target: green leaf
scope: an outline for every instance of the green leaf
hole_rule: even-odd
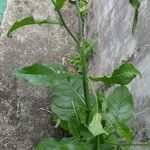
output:
[[[127,126],[124,122],[125,121],[119,121],[119,119],[115,118],[118,120],[116,121],[118,124],[118,128],[117,132],[123,137],[126,139],[124,140],[126,140],[130,143],[132,143],[134,138],[134,134],[132,129]]]
[[[74,117],[72,117],[68,122],[68,131],[72,134],[74,138],[79,138],[85,141],[90,141],[94,138],[90,131],[88,129],[85,125],[77,121],[78,120]]]
[[[103,113],[105,113],[107,110],[107,103],[108,102],[104,101],[103,100],[102,105],[101,107],[103,108],[101,108]]]
[[[77,112],[79,119],[81,124],[85,124],[86,122],[86,109],[83,107],[82,107],[78,109]]]
[[[60,119],[66,121],[67,121],[72,118],[75,114],[72,103],[73,99],[69,97],[65,97],[61,95],[54,95],[53,98],[53,102],[51,106],[51,108],[52,112],[56,114],[59,118]]]
[[[81,121],[84,122],[83,111],[85,112],[85,102],[83,98],[84,93],[83,92],[83,84],[82,79],[80,75],[75,75],[69,74],[61,64],[52,64],[48,66],[50,67],[46,67],[40,64],[34,64],[34,65],[22,68],[23,69],[18,69],[15,71],[15,75],[21,79],[22,79],[32,84],[37,85],[48,85],[52,87],[54,93],[53,102],[51,107],[53,112],[62,120],[67,120],[71,118],[73,116],[80,110],[79,118],[83,120]],[[81,109],[83,109],[82,114],[81,113]]]
[[[53,150],[56,150],[58,142],[54,139],[53,138],[50,138],[46,139],[42,141],[36,146],[36,150],[51,150],[49,149]]]
[[[119,68],[114,70],[111,76],[112,77],[108,77],[104,76],[106,77],[92,78],[91,76],[91,80],[94,81],[101,81],[105,83],[105,84],[109,86],[113,84],[127,85],[128,84],[138,75],[141,75],[139,71],[135,68],[133,64],[126,61],[123,61],[123,62]]]
[[[75,117],[72,117],[68,122],[68,128],[69,132],[74,136],[72,137],[79,138],[80,138],[80,124]]]
[[[75,77],[69,77],[65,80],[64,80],[53,87],[53,94],[54,92],[53,102],[51,106],[52,111],[62,120],[68,121],[71,117],[76,116],[80,122],[84,123],[86,119],[85,116],[84,117],[86,111],[84,97],[83,99],[84,94],[83,89],[83,84],[82,79],[77,76]]]
[[[94,137],[90,131],[89,130],[87,126],[86,128],[86,126],[81,124],[80,127],[80,135],[82,138],[82,140],[89,142],[94,138]]]
[[[79,105],[85,106],[85,101],[83,97],[84,97],[83,86],[83,82],[82,78],[79,77],[81,76],[76,75],[78,76],[69,77],[61,83],[54,87],[53,88],[54,93],[58,93],[63,96],[66,97],[72,98],[74,103],[78,105],[81,104]]]
[[[85,107],[81,102],[81,101],[76,100],[76,101],[71,97],[67,97],[60,95],[62,94],[57,94],[56,96],[56,93],[53,97],[53,102],[51,106],[51,108],[52,112],[56,114],[58,117],[60,119],[64,121],[68,121],[69,120],[73,117],[77,115],[78,118],[77,119],[82,121],[80,122],[85,122],[85,118],[83,118],[82,114],[80,114],[81,108],[83,112],[83,108],[85,113]],[[76,102],[73,102],[74,101]]]
[[[56,72],[61,73],[67,72],[67,70],[64,65],[63,65],[59,63],[51,63],[53,64],[49,64],[47,67],[50,69],[52,69]]]
[[[107,134],[105,130],[103,128],[101,121],[102,121],[102,117],[100,113],[97,113],[93,118],[93,119],[89,125],[89,131],[94,135],[92,136],[97,136],[104,133]]]
[[[74,115],[73,117],[72,117],[67,121],[61,121],[60,127],[62,127],[66,130],[69,131],[70,135],[71,133],[73,137],[77,139],[79,139],[80,137],[81,140],[89,142],[90,141],[94,138],[90,131],[89,130],[86,126],[86,125],[81,122],[78,122],[78,121]]]
[[[105,115],[107,121],[111,124],[114,124],[112,123],[116,122],[116,118],[117,118],[121,121],[127,120],[133,116],[133,101],[132,96],[129,91],[127,87],[123,86],[119,86],[121,87],[118,87],[114,90],[112,94],[109,95],[106,99],[107,103],[107,107],[108,111]]]
[[[60,10],[64,5],[66,1],[67,0],[56,0],[55,7],[56,10]]]
[[[103,143],[102,145],[102,150],[117,150],[117,147],[119,146],[110,144],[111,143],[117,143],[118,141],[118,139],[112,134],[108,135],[105,139],[104,145]]]
[[[137,24],[138,20],[138,16],[139,12],[138,10],[140,6],[140,4],[139,0],[129,0],[130,4],[131,4],[135,11],[134,20],[133,19],[132,33],[134,35]]]
[[[105,97],[105,94],[103,89],[98,89],[98,91],[96,92],[99,103],[103,102]]]
[[[62,72],[52,69],[54,68],[49,68],[40,64],[33,64],[32,66],[28,66],[20,69],[18,69],[15,71],[15,75],[19,78],[28,82],[31,84],[38,85],[46,85],[53,86],[58,84],[64,80],[68,77],[73,76],[66,72]]]
[[[97,96],[99,103],[100,111],[101,109],[102,113],[105,113],[107,109],[107,104],[105,100],[105,95],[104,90],[100,89],[97,91]]]
[[[83,19],[85,19],[86,14],[87,16],[88,10],[88,0],[79,0],[80,6],[80,12]]]
[[[36,150],[93,150],[93,144],[89,143],[90,142],[85,142],[81,141],[73,142],[76,141],[72,138],[65,138],[60,140],[56,140],[52,138],[47,138],[49,139],[46,139],[41,142],[36,146]]]
[[[19,21],[17,21],[12,25],[7,34],[7,37],[11,37],[11,33],[22,27],[29,25],[38,24],[38,25],[45,24],[58,24],[62,25],[62,22],[60,21],[49,19],[44,20],[42,21],[33,19],[35,18],[31,16],[28,17],[23,19]]]

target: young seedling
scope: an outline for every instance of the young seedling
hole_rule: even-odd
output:
[[[127,124],[128,120],[133,117],[133,98],[126,85],[128,85],[137,75],[141,76],[140,72],[136,69],[132,63],[123,60],[121,64],[117,69],[115,69],[110,77],[92,77],[88,75],[88,64],[89,56],[93,50],[93,46],[86,39],[83,34],[83,22],[82,13],[79,0],[76,0],[77,13],[79,24],[79,35],[77,36],[69,29],[60,11],[67,2],[66,0],[52,0],[56,10],[60,18],[60,20],[49,19],[41,21],[36,20],[31,16],[16,22],[13,25],[8,32],[7,36],[11,37],[13,32],[23,26],[34,24],[57,24],[64,27],[77,44],[79,48],[77,53],[70,58],[69,62],[80,70],[78,72],[71,74],[63,64],[57,64],[57,63],[46,66],[40,64],[36,64],[15,70],[15,75],[19,78],[33,85],[48,85],[53,91],[53,98],[50,112],[56,120],[56,127],[60,126],[71,133],[69,138],[57,139],[50,137],[42,141],[36,145],[36,150],[123,150],[128,149],[132,146],[149,146],[149,144],[133,144],[134,137],[134,133],[133,129],[129,128]],[[95,92],[94,86],[95,82],[102,83],[109,87],[116,85],[113,91],[107,96],[106,95],[104,90],[100,89]],[[130,0],[130,2],[135,9],[136,13],[134,21],[133,30],[134,32],[137,20],[139,4],[138,0]]]

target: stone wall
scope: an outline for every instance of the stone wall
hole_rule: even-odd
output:
[[[88,17],[86,23],[85,32],[87,37],[91,38],[96,39],[97,43],[97,53],[95,56],[94,60],[91,61],[90,73],[96,75],[109,75],[116,66],[118,66],[123,59],[132,61],[138,68],[142,74],[142,80],[139,76],[131,83],[129,87],[134,96],[135,100],[134,120],[132,124],[136,127],[136,131],[137,139],[141,141],[148,141],[150,138],[150,73],[150,17],[149,19],[150,11],[150,0],[141,0],[141,6],[139,12],[139,19],[136,31],[135,36],[132,35],[132,23],[134,15],[134,11],[132,7],[127,0],[89,0],[89,12]]]
[[[1,25],[0,48],[0,150],[33,150],[35,146],[40,140],[49,136],[57,136],[62,137],[64,133],[62,131],[54,129],[54,125],[51,118],[50,114],[44,111],[38,111],[40,108],[49,109],[50,104],[51,94],[50,90],[46,87],[37,87],[29,85],[17,79],[13,75],[13,70],[17,68],[32,64],[33,63],[40,62],[46,64],[53,62],[60,61],[62,57],[63,57],[70,52],[75,50],[76,46],[66,31],[59,26],[39,25],[32,26],[28,26],[23,28],[14,33],[12,38],[7,38],[6,34],[13,22],[24,17],[32,15],[36,18],[41,19],[45,19],[48,17],[57,18],[57,16],[52,5],[51,0],[7,0],[7,6],[3,20]],[[72,29],[76,29],[75,10],[73,5],[69,4],[64,10],[63,12],[68,20]]]

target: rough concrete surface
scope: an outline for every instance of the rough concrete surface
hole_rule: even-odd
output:
[[[96,39],[97,43],[97,53],[94,58],[91,62],[90,73],[96,75],[109,75],[116,66],[118,66],[123,59],[132,61],[138,68],[142,74],[142,79],[139,77],[132,82],[129,87],[135,99],[135,113],[132,125],[135,127],[137,140],[142,141],[146,141],[150,140],[150,73],[149,75],[150,69],[150,17],[149,19],[150,11],[150,0],[140,0],[141,4],[139,12],[139,19],[136,31],[135,36],[132,35],[132,23],[134,14],[134,10],[127,0],[89,0],[89,11],[88,18],[86,22],[85,32],[87,37]],[[136,150],[138,149],[136,146]],[[144,148],[140,148],[141,150]]]
[[[2,19],[5,9],[6,5],[6,1],[5,0],[1,0],[0,3],[0,24]]]
[[[12,38],[7,38],[6,34],[13,22],[24,17],[32,15],[39,19],[46,19],[47,17],[58,18],[55,12],[52,4],[50,0],[7,0],[7,6],[1,27],[0,46],[0,150],[33,150],[35,145],[42,139],[51,136],[63,136],[63,132],[54,128],[50,114],[44,111],[37,111],[41,108],[49,109],[50,104],[51,94],[50,90],[46,87],[37,87],[29,85],[17,79],[13,75],[13,70],[17,68],[32,64],[33,63],[40,62],[46,64],[56,61],[60,61],[63,56],[76,49],[75,44],[65,30],[63,30],[61,26],[38,25],[32,26],[28,26],[14,33]],[[72,29],[76,29],[75,11],[74,7],[71,3],[64,9],[64,13],[69,22]]]

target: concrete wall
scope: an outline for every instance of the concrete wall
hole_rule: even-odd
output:
[[[62,137],[64,133],[62,131],[54,129],[54,125],[51,118],[50,114],[44,111],[37,111],[41,108],[49,109],[50,104],[51,94],[50,90],[46,87],[35,87],[21,81],[17,79],[13,76],[13,70],[17,68],[32,64],[33,63],[40,62],[46,64],[48,64],[52,62],[61,61],[61,58],[70,52],[75,50],[76,48],[72,40],[65,30],[64,30],[59,26],[37,25],[33,26],[29,26],[17,31],[11,39],[6,37],[6,34],[13,22],[24,17],[31,15],[31,14],[40,19],[45,19],[48,17],[57,18],[57,16],[52,5],[51,0],[7,0],[7,6],[1,27],[2,32],[0,38],[0,150],[33,150],[36,143],[37,143],[42,139],[47,137],[51,135],[56,137],[57,136]],[[65,8],[64,13],[70,24],[71,28],[76,29],[75,10],[73,5],[70,4]]]
[[[3,17],[3,16],[6,6],[6,0],[1,0],[0,3],[0,23],[1,25],[1,21]]]
[[[150,17],[149,19],[150,11],[150,0],[141,0],[141,6],[139,12],[139,19],[136,31],[135,36],[132,35],[132,23],[133,19],[134,11],[130,4],[129,4],[128,0],[89,0],[89,12],[85,28],[87,37],[96,39],[97,43],[97,53],[91,63],[90,69],[90,73],[96,75],[109,75],[116,66],[118,66],[123,59],[127,59],[133,62],[138,68],[142,74],[142,79],[138,77],[129,85],[130,89],[134,96],[135,100],[135,111],[134,109],[135,114],[133,123],[136,128],[137,139],[143,141],[148,141],[150,138]]]

